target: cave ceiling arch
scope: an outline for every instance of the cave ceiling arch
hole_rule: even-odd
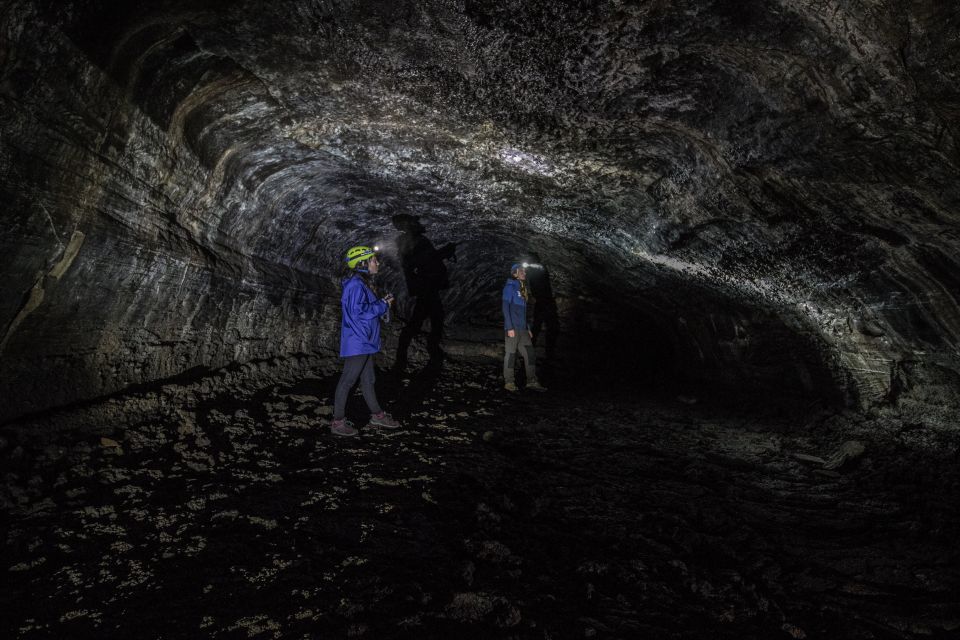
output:
[[[636,304],[707,325],[757,309],[814,338],[866,397],[884,395],[897,362],[929,350],[955,355],[960,334],[957,215],[958,49],[949,37],[960,25],[957,10],[940,3],[780,2],[444,2],[291,2],[269,7],[253,2],[116,2],[15,3],[7,16],[9,38],[21,47],[3,66],[8,93],[56,99],[56,76],[45,71],[53,51],[71,51],[88,61],[86,90],[103,89],[100,124],[79,135],[105,164],[133,156],[144,169],[128,171],[157,191],[152,217],[114,216],[128,227],[248,281],[318,273],[335,287],[339,248],[363,237],[390,235],[389,216],[400,211],[422,215],[432,238],[463,242],[455,274],[470,285],[450,294],[454,320],[485,300],[503,277],[503,264],[534,247],[571,297],[621,293]],[[102,167],[81,167],[82,157],[71,165],[92,192],[105,193]],[[22,22],[52,35],[49,48],[33,43]]]

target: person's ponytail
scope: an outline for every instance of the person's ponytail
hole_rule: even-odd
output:
[[[366,271],[367,261],[359,264],[358,267],[363,268],[365,271],[356,270],[354,271],[361,279],[364,284],[373,292],[376,297],[380,297],[375,283],[375,276]]]

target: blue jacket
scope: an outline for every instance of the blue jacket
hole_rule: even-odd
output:
[[[502,307],[504,319],[504,329],[527,330],[528,328],[526,317],[526,301],[521,294],[520,285],[520,281],[514,278],[509,278],[504,287],[502,297]]]
[[[375,295],[359,275],[353,275],[343,281],[343,290],[341,300],[342,315],[340,345],[340,357],[378,353],[381,347],[380,330],[380,317],[388,312],[389,305]]]

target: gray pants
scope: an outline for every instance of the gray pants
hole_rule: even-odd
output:
[[[344,418],[347,399],[350,391],[359,377],[363,395],[368,407],[373,414],[381,413],[382,409],[378,403],[374,388],[375,382],[374,356],[370,354],[345,357],[344,368],[336,388],[334,407],[334,418],[339,419]]]
[[[505,382],[510,383],[515,382],[515,363],[518,350],[524,360],[527,382],[528,384],[536,380],[535,353],[528,330],[515,330],[515,337],[505,336],[505,353],[503,373]]]

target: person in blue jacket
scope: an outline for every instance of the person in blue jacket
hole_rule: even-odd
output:
[[[505,343],[505,354],[503,371],[505,382],[504,389],[513,392],[518,390],[515,381],[515,370],[516,353],[520,352],[524,360],[527,382],[526,388],[538,391],[547,391],[537,380],[535,362],[535,354],[531,339],[532,335],[526,316],[527,300],[529,296],[526,284],[526,270],[522,264],[516,263],[511,266],[511,277],[507,280],[502,293],[502,308],[504,319]]]
[[[342,315],[340,345],[340,357],[344,359],[344,368],[336,388],[334,406],[334,417],[330,427],[331,433],[341,436],[355,436],[358,432],[345,418],[346,403],[349,393],[359,378],[363,395],[371,414],[369,426],[396,429],[401,425],[380,407],[375,392],[374,355],[381,350],[380,327],[380,318],[388,315],[393,299],[392,293],[378,298],[372,280],[379,270],[379,264],[373,247],[357,246],[347,250],[346,259],[351,275],[344,280],[341,301]]]

